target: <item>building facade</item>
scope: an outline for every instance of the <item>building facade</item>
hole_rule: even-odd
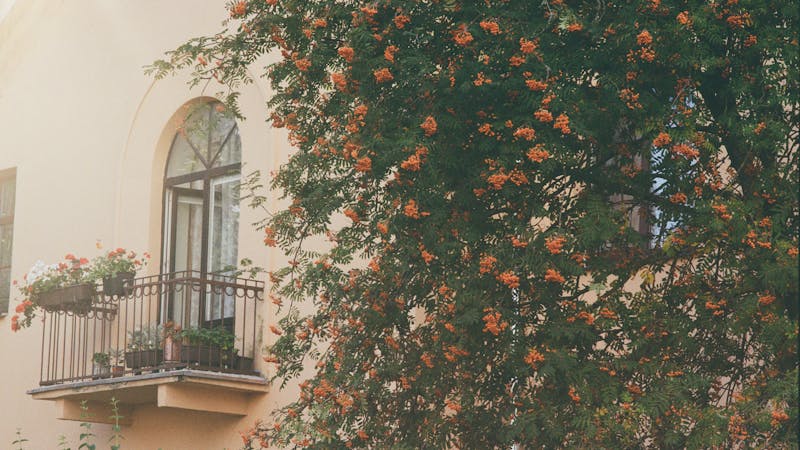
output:
[[[119,401],[124,449],[229,449],[241,446],[239,434],[294,394],[292,388],[282,391],[268,385],[269,368],[261,357],[271,335],[263,333],[275,312],[264,298],[265,282],[235,273],[236,262],[246,257],[267,270],[281,265],[283,256],[268,251],[255,224],[265,213],[248,207],[239,190],[242,179],[258,168],[264,175],[277,168],[290,151],[286,135],[265,125],[269,88],[262,78],[243,89],[240,100],[245,120],[235,120],[217,100],[223,87],[212,84],[189,89],[187,73],[155,82],[142,68],[191,37],[216,33],[226,12],[224,2],[187,0],[168,1],[0,0],[0,286],[0,426],[0,447],[9,449],[18,429],[27,440],[26,449],[53,449],[62,435],[77,449],[80,421],[90,421],[100,449],[112,434],[109,404],[112,397]],[[106,294],[98,287],[86,305],[55,306],[37,316],[30,327],[13,333],[11,321],[22,298],[11,280],[21,280],[37,262],[56,263],[69,253],[90,259],[116,248],[151,254],[150,262],[121,292]],[[163,343],[167,323],[194,330],[213,329],[232,337],[232,344],[220,348],[195,342],[194,354],[185,347],[174,352]],[[146,333],[158,344],[142,347]],[[260,61],[254,71],[269,63]],[[266,206],[276,209],[276,199]]]

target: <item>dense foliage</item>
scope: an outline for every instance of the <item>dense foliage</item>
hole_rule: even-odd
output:
[[[300,398],[245,436],[248,447],[417,449],[422,448],[599,448],[796,447],[798,298],[798,8],[787,0],[675,1],[381,0],[369,2],[322,0],[253,0],[231,3],[226,32],[190,41],[153,66],[159,75],[190,66],[198,82],[213,78],[233,89],[250,81],[245,68],[272,50],[275,62],[264,70],[275,92],[269,104],[273,126],[286,129],[296,150],[271,182],[291,204],[265,221],[266,244],[281,247],[291,258],[290,266],[272,274],[273,301],[284,305],[270,357],[280,378],[288,381],[318,361],[313,371],[302,373]],[[305,247],[322,237],[328,250],[315,253]],[[295,305],[313,300],[313,314],[304,317]]]

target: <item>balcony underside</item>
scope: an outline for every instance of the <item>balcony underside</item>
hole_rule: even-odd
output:
[[[36,388],[27,392],[35,399],[55,401],[59,419],[101,423],[113,423],[110,399],[115,398],[119,403],[120,424],[131,425],[136,417],[135,408],[142,405],[155,405],[160,408],[171,408],[177,410],[188,410],[236,416],[246,416],[250,402],[268,391],[268,382],[263,378],[258,376],[183,369],[95,380]],[[86,402],[87,411],[82,411],[81,402]]]

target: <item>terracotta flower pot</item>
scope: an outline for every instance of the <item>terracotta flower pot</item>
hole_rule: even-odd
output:
[[[170,336],[167,336],[164,341],[164,362],[180,362],[182,354],[182,345],[181,341],[177,340]]]

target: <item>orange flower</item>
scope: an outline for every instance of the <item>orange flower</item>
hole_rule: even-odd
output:
[[[539,110],[534,113],[534,117],[541,122],[545,122],[545,123],[549,122],[553,120],[553,117],[550,111],[544,109],[540,109],[542,110]]]
[[[519,43],[521,52],[525,54],[531,54],[536,50],[537,46],[537,41],[530,41],[524,38],[520,38]]]
[[[373,72],[373,74],[377,83],[381,83],[386,82],[393,80],[393,76],[388,68],[383,68]]]
[[[495,264],[498,260],[493,256],[485,254],[481,256],[479,264],[480,268],[479,269],[479,273],[484,274],[490,272],[494,269]]]
[[[432,359],[432,356],[428,353],[427,352],[422,354],[420,358],[423,362],[428,368],[433,368],[434,366]]]
[[[518,186],[530,183],[526,176],[523,172],[517,169],[513,169],[509,175],[509,178],[511,182]]]
[[[395,16],[394,21],[395,26],[399,29],[403,29],[406,24],[410,23],[411,18],[407,16],[402,14],[398,14],[400,15]]]
[[[688,201],[687,195],[681,192],[677,192],[679,193],[674,194],[669,198],[670,202],[674,203],[675,204],[684,204]]]
[[[275,231],[271,227],[267,227],[266,226],[265,231],[266,236],[264,240],[265,245],[269,246],[270,247],[274,247],[276,246]]]
[[[507,286],[512,289],[518,288],[520,285],[520,278],[511,271],[507,271],[502,273],[497,276],[497,280],[501,282]]]
[[[682,156],[687,159],[692,160],[699,158],[699,152],[691,147],[685,144],[678,144],[673,146],[670,150],[673,154]]]
[[[404,207],[404,214],[408,217],[415,219],[419,219],[420,217],[419,209],[415,200],[411,199]]]
[[[535,129],[528,127],[520,127],[514,132],[513,136],[516,138],[521,138],[531,142],[535,137]]]
[[[664,147],[669,144],[670,144],[671,140],[671,139],[670,135],[664,132],[660,132],[657,137],[653,140],[653,146],[658,147]]]
[[[516,55],[509,58],[509,64],[513,67],[518,67],[525,63],[526,59],[526,58],[519,56],[516,56]]]
[[[246,6],[247,6],[245,1],[240,1],[236,3],[235,3],[232,8],[230,13],[231,17],[238,17],[243,16],[246,12]]]
[[[558,254],[562,252],[562,246],[566,243],[566,239],[562,236],[554,236],[552,237],[548,237],[545,241],[545,245],[551,254]]]
[[[340,91],[345,91],[347,87],[347,81],[345,75],[341,73],[332,73],[331,76],[332,81],[337,89]]]
[[[490,33],[494,35],[497,35],[501,33],[501,31],[499,25],[494,21],[481,21],[480,23],[480,27],[485,31]]]
[[[580,23],[575,22],[567,26],[566,30],[569,32],[575,32],[580,31],[583,29],[583,25]]]
[[[379,232],[382,234],[386,235],[388,232],[388,227],[385,223],[381,222],[379,222],[376,226]]]
[[[528,353],[524,359],[524,362],[528,364],[535,369],[537,364],[545,360],[544,356],[538,351],[534,348],[530,348]]]
[[[323,18],[318,18],[313,22],[313,26],[317,28],[323,28],[327,26],[327,21]]]
[[[481,86],[484,84],[491,84],[492,80],[488,78],[486,78],[483,72],[479,72],[476,77],[476,79],[472,83],[476,86]]]
[[[270,331],[274,334],[279,336],[283,334],[283,332],[278,328],[274,325],[269,325]]]
[[[361,440],[366,440],[368,437],[367,433],[363,430],[359,430],[357,433],[357,434]]]
[[[299,70],[304,72],[308,70],[311,66],[311,61],[305,58],[302,58],[295,61],[295,65]]]
[[[359,214],[352,209],[348,208],[344,210],[344,215],[351,219],[352,221],[356,223],[360,221]]]
[[[509,175],[505,174],[501,169],[501,171],[492,175],[487,178],[487,182],[490,184],[493,189],[498,190],[502,188],[505,183],[509,178]]]
[[[511,236],[511,240],[513,247],[518,248],[526,248],[528,244],[528,242],[522,241],[515,236]]]
[[[767,306],[773,303],[776,299],[777,298],[773,295],[772,295],[767,292],[759,297],[758,299],[758,303],[762,306]]]
[[[581,399],[581,397],[577,394],[575,388],[570,386],[569,390],[568,395],[572,400],[572,401],[576,403],[580,403]]]
[[[766,128],[766,123],[762,121],[763,122],[758,123],[754,130],[754,132],[756,135],[760,135]]]
[[[646,46],[651,44],[653,40],[651,34],[646,30],[641,31],[637,36],[637,44],[641,46]]]
[[[424,246],[420,246],[421,255],[426,264],[430,264],[435,257],[435,256],[426,250],[425,250]]]
[[[495,311],[491,308],[487,308],[483,311],[488,313],[481,319],[484,321],[485,325],[482,331],[491,333],[496,336],[498,335],[508,327],[508,323],[500,320],[502,316],[499,312]]]
[[[569,117],[565,114],[561,113],[556,119],[553,126],[554,129],[558,129],[564,134],[570,134],[571,130],[569,127]]]
[[[437,123],[432,116],[427,116],[426,118],[420,126],[423,130],[426,136],[431,136],[437,132]]]
[[[601,317],[612,320],[617,318],[617,314],[608,308],[602,308],[599,314],[600,314]]]
[[[337,52],[339,56],[346,60],[348,63],[353,61],[354,55],[354,51],[351,47],[347,46],[343,46],[345,47],[340,47]]]
[[[682,11],[676,16],[676,20],[681,24],[685,26],[691,26],[691,20],[689,16],[688,11]]]
[[[544,277],[545,281],[552,282],[561,283],[565,282],[565,278],[556,270],[554,269],[547,269]]]
[[[527,156],[531,161],[539,163],[549,158],[550,156],[549,152],[543,149],[543,145],[540,144],[528,150]]]
[[[526,80],[525,83],[530,90],[535,91],[541,91],[545,90],[548,86],[548,84],[534,79],[529,79],[531,80]]]
[[[361,172],[367,172],[371,171],[371,160],[369,157],[365,156],[359,159],[358,158],[355,168],[356,171]]]
[[[412,154],[410,157],[401,163],[401,168],[405,170],[412,171],[418,171],[420,168],[420,164],[421,162],[419,156],[416,154]]]
[[[452,32],[454,40],[458,45],[465,46],[469,44],[473,41],[473,37],[467,30],[466,25],[462,25],[459,29]]]
[[[385,49],[384,54],[385,59],[389,61],[389,62],[393,62],[395,61],[394,57],[395,53],[399,50],[397,46],[393,45],[390,45]]]

